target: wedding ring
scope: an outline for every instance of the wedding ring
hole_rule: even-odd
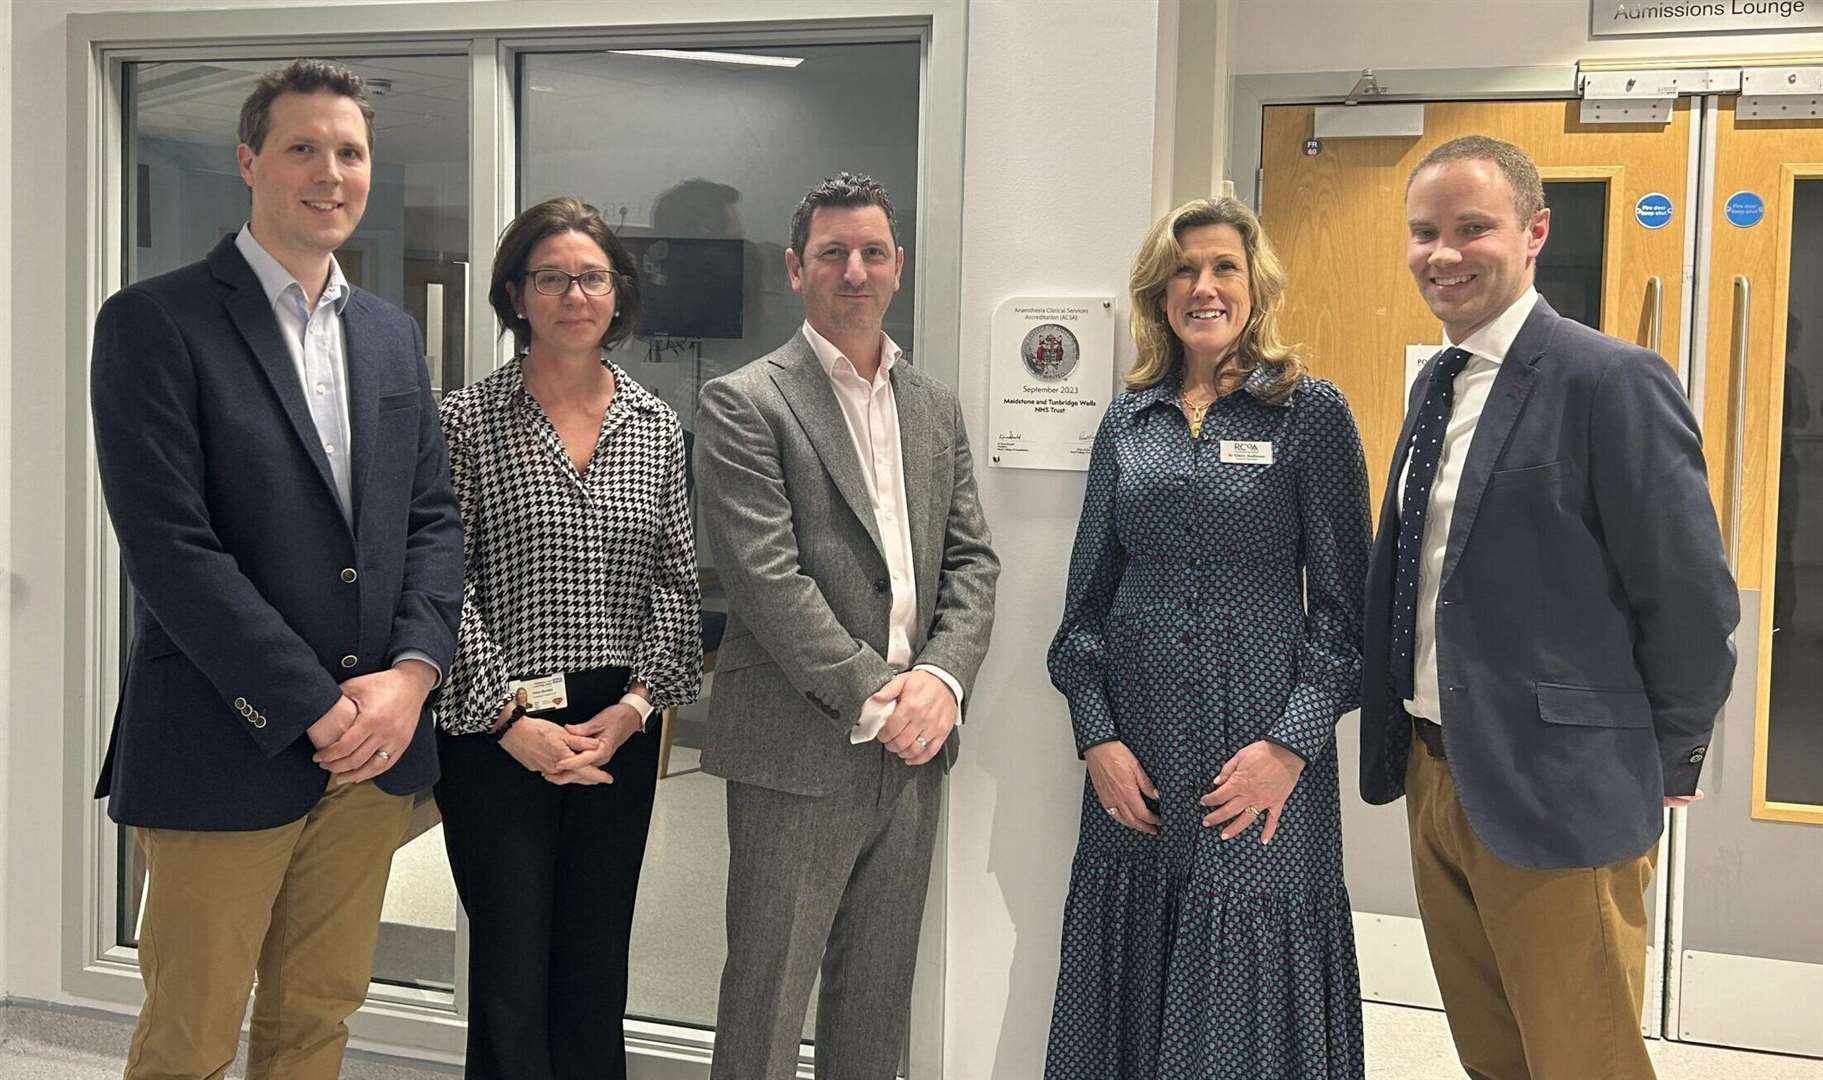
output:
[[[1259,808],[1254,806],[1249,806],[1245,808],[1248,813],[1256,817],[1262,814],[1263,811]]]
[[[921,749],[926,747],[930,741],[926,736],[920,735],[914,738],[915,744]]]
[[[391,754],[385,749],[380,749],[376,751],[376,756],[383,761],[391,761]]]

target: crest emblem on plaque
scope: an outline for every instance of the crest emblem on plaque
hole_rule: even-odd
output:
[[[1045,323],[1034,327],[1025,335],[1021,347],[1021,358],[1028,371],[1039,379],[1058,380],[1067,377],[1076,367],[1080,354],[1080,346],[1074,333],[1065,326],[1054,323]]]

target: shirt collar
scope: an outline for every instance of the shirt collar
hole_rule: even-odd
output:
[[[1459,343],[1451,342],[1446,331],[1445,346],[1458,348],[1496,364],[1501,363],[1538,301],[1538,294],[1534,286],[1528,286],[1520,296],[1499,315]]]
[[[252,236],[249,224],[242,227],[235,239],[237,248],[253,270],[268,298],[270,304],[276,307],[282,296],[295,287],[300,298],[306,295],[302,285]],[[339,316],[349,300],[350,289],[337,261],[331,255],[329,277],[318,303],[328,302]]]
[[[605,352],[601,358],[601,364],[614,374],[616,388],[615,395],[609,406],[610,413],[619,408],[635,409],[647,413],[657,413],[664,404],[658,397],[627,374],[625,370],[607,358]],[[489,379],[493,380],[502,406],[520,405],[535,410],[539,409],[536,399],[525,386],[522,368],[525,352],[519,352],[510,363],[502,364]]]
[[[851,362],[836,346],[820,335],[806,319],[801,329],[826,374],[833,378],[839,365],[846,365],[849,371],[858,375]],[[875,385],[888,376],[902,355],[902,349],[882,330],[881,335],[881,357]]]

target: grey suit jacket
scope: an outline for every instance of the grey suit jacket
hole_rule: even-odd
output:
[[[719,650],[710,701],[710,730],[702,761],[706,771],[727,779],[797,794],[821,795],[837,789],[878,747],[849,744],[849,732],[866,700],[896,673],[885,659],[892,598],[887,566],[860,463],[827,375],[801,332],[779,350],[703,386],[695,438],[695,467],[708,543],[731,609]],[[967,699],[988,645],[999,566],[980,506],[959,404],[951,389],[900,362],[890,373],[899,415],[917,603],[912,662],[939,666],[957,678]],[[940,759],[946,769],[956,754],[960,733],[952,734]]]
[[[1448,536],[1436,614],[1437,656],[1448,764],[1469,822],[1482,842],[1508,863],[1535,868],[1598,866],[1639,855],[1652,846],[1661,828],[1663,796],[1694,792],[1714,721],[1728,693],[1735,659],[1729,637],[1738,619],[1738,596],[1725,561],[1707,486],[1698,426],[1670,367],[1653,353],[1558,316],[1541,298],[1502,362],[1469,447]],[[1387,803],[1403,794],[1411,725],[1391,686],[1389,636],[1398,522],[1397,485],[1414,421],[1410,407],[1394,458],[1367,582],[1361,725],[1361,791],[1368,803]],[[1414,406],[1427,386],[1434,359],[1413,386]]]

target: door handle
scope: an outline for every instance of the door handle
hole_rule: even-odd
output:
[[[1649,315],[1646,347],[1662,356],[1661,346],[1662,334],[1662,308],[1663,286],[1662,279],[1655,275],[1648,278],[1646,284],[1646,295]]]
[[[1730,353],[1730,392],[1728,413],[1731,439],[1731,453],[1729,487],[1729,558],[1731,569],[1738,578],[1740,563],[1740,550],[1744,473],[1745,408],[1746,376],[1750,336],[1751,306],[1751,281],[1746,275],[1736,275],[1733,279],[1735,321]]]
[[[442,395],[444,348],[445,289],[441,283],[432,282],[425,285],[425,337],[426,357],[433,394],[439,401]]]

